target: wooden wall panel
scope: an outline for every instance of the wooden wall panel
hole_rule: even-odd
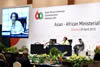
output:
[[[27,0],[27,4],[32,4],[32,0]]]
[[[75,0],[68,0],[68,5],[74,5],[75,4]]]
[[[80,4],[89,3],[93,3],[100,2],[100,0],[75,0],[75,4]]]
[[[63,5],[67,5],[68,4],[68,0],[33,0],[33,3],[32,4],[34,8],[45,7],[56,6]]]
[[[25,5],[27,4],[27,0],[0,0],[0,8],[8,7],[12,7]]]

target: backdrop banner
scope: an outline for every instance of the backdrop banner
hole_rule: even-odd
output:
[[[92,50],[96,47],[93,46],[100,45],[100,35],[99,37],[100,31],[100,3],[96,3],[94,4],[86,4],[78,5],[62,6],[51,7],[39,8],[34,8],[32,12],[33,13],[31,18],[32,18],[30,28],[31,30],[30,37],[32,40],[32,41],[36,42],[45,43],[51,39],[57,39],[57,42],[60,43],[61,43],[61,40],[62,42],[64,36],[68,37],[68,39],[72,39],[73,41],[72,46],[74,46],[74,45],[79,43],[78,40],[80,38],[84,41],[85,45],[85,49],[87,50],[88,49]]]

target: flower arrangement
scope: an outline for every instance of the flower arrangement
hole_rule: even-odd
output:
[[[52,47],[49,53],[49,57],[51,61],[56,61],[57,64],[61,64],[62,62],[62,57],[66,54],[68,53],[66,51],[63,53],[60,51],[55,47],[53,49]]]
[[[16,52],[17,48],[18,47],[12,47],[8,48],[4,48],[4,51],[7,52],[12,53]]]
[[[90,63],[92,64],[94,62],[93,59],[92,60],[89,56],[87,60],[86,56],[82,56],[80,55],[78,56],[74,54],[72,57],[71,55],[69,59],[64,59],[63,62],[68,62],[72,63],[72,66],[75,67],[87,67],[87,63],[91,62]]]
[[[73,67],[83,67],[83,65],[85,65],[88,60],[87,60],[85,56],[82,56],[78,55],[80,56],[74,55],[70,57],[70,61],[73,63]]]
[[[18,50],[19,52],[28,51],[28,48],[24,45],[19,49]]]
[[[28,51],[28,47],[27,49],[26,46],[22,46],[19,50],[17,47],[13,46],[8,48],[6,48],[8,47],[4,48],[4,51],[9,53],[13,53],[18,51],[19,52]]]
[[[95,54],[100,54],[100,46],[97,46],[95,50],[94,49]]]
[[[94,61],[100,61],[100,57],[99,59],[100,55],[100,46],[97,46],[95,50],[93,51],[95,52]]]
[[[35,54],[31,54],[30,53],[29,58],[32,59],[32,63],[38,63],[36,62],[40,63],[44,63],[45,58],[49,55],[46,54],[43,54],[39,55]]]
[[[2,49],[7,48],[4,44],[0,43],[0,48]]]

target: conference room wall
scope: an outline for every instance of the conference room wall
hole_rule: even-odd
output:
[[[73,5],[76,4],[80,4],[93,3],[100,2],[100,0],[52,0],[54,1],[48,0],[41,0],[43,1],[39,0],[33,0],[32,3],[33,7],[35,8],[46,7],[53,6],[66,5],[71,5],[69,4]]]
[[[93,3],[100,2],[100,0],[75,0],[75,4],[82,4],[89,3]]]
[[[2,21],[2,9],[0,7],[0,24],[3,24],[1,23]]]
[[[56,6],[63,5],[67,5],[68,4],[68,0],[41,0],[43,1],[39,0],[33,0],[32,2],[33,8],[45,7]]]
[[[19,6],[26,5],[27,4],[27,0],[0,0],[0,8],[9,7]]]

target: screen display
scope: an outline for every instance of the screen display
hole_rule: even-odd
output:
[[[29,6],[25,6],[27,7],[12,8],[8,8],[2,9],[2,37],[6,37],[17,38],[28,38],[29,34]]]

